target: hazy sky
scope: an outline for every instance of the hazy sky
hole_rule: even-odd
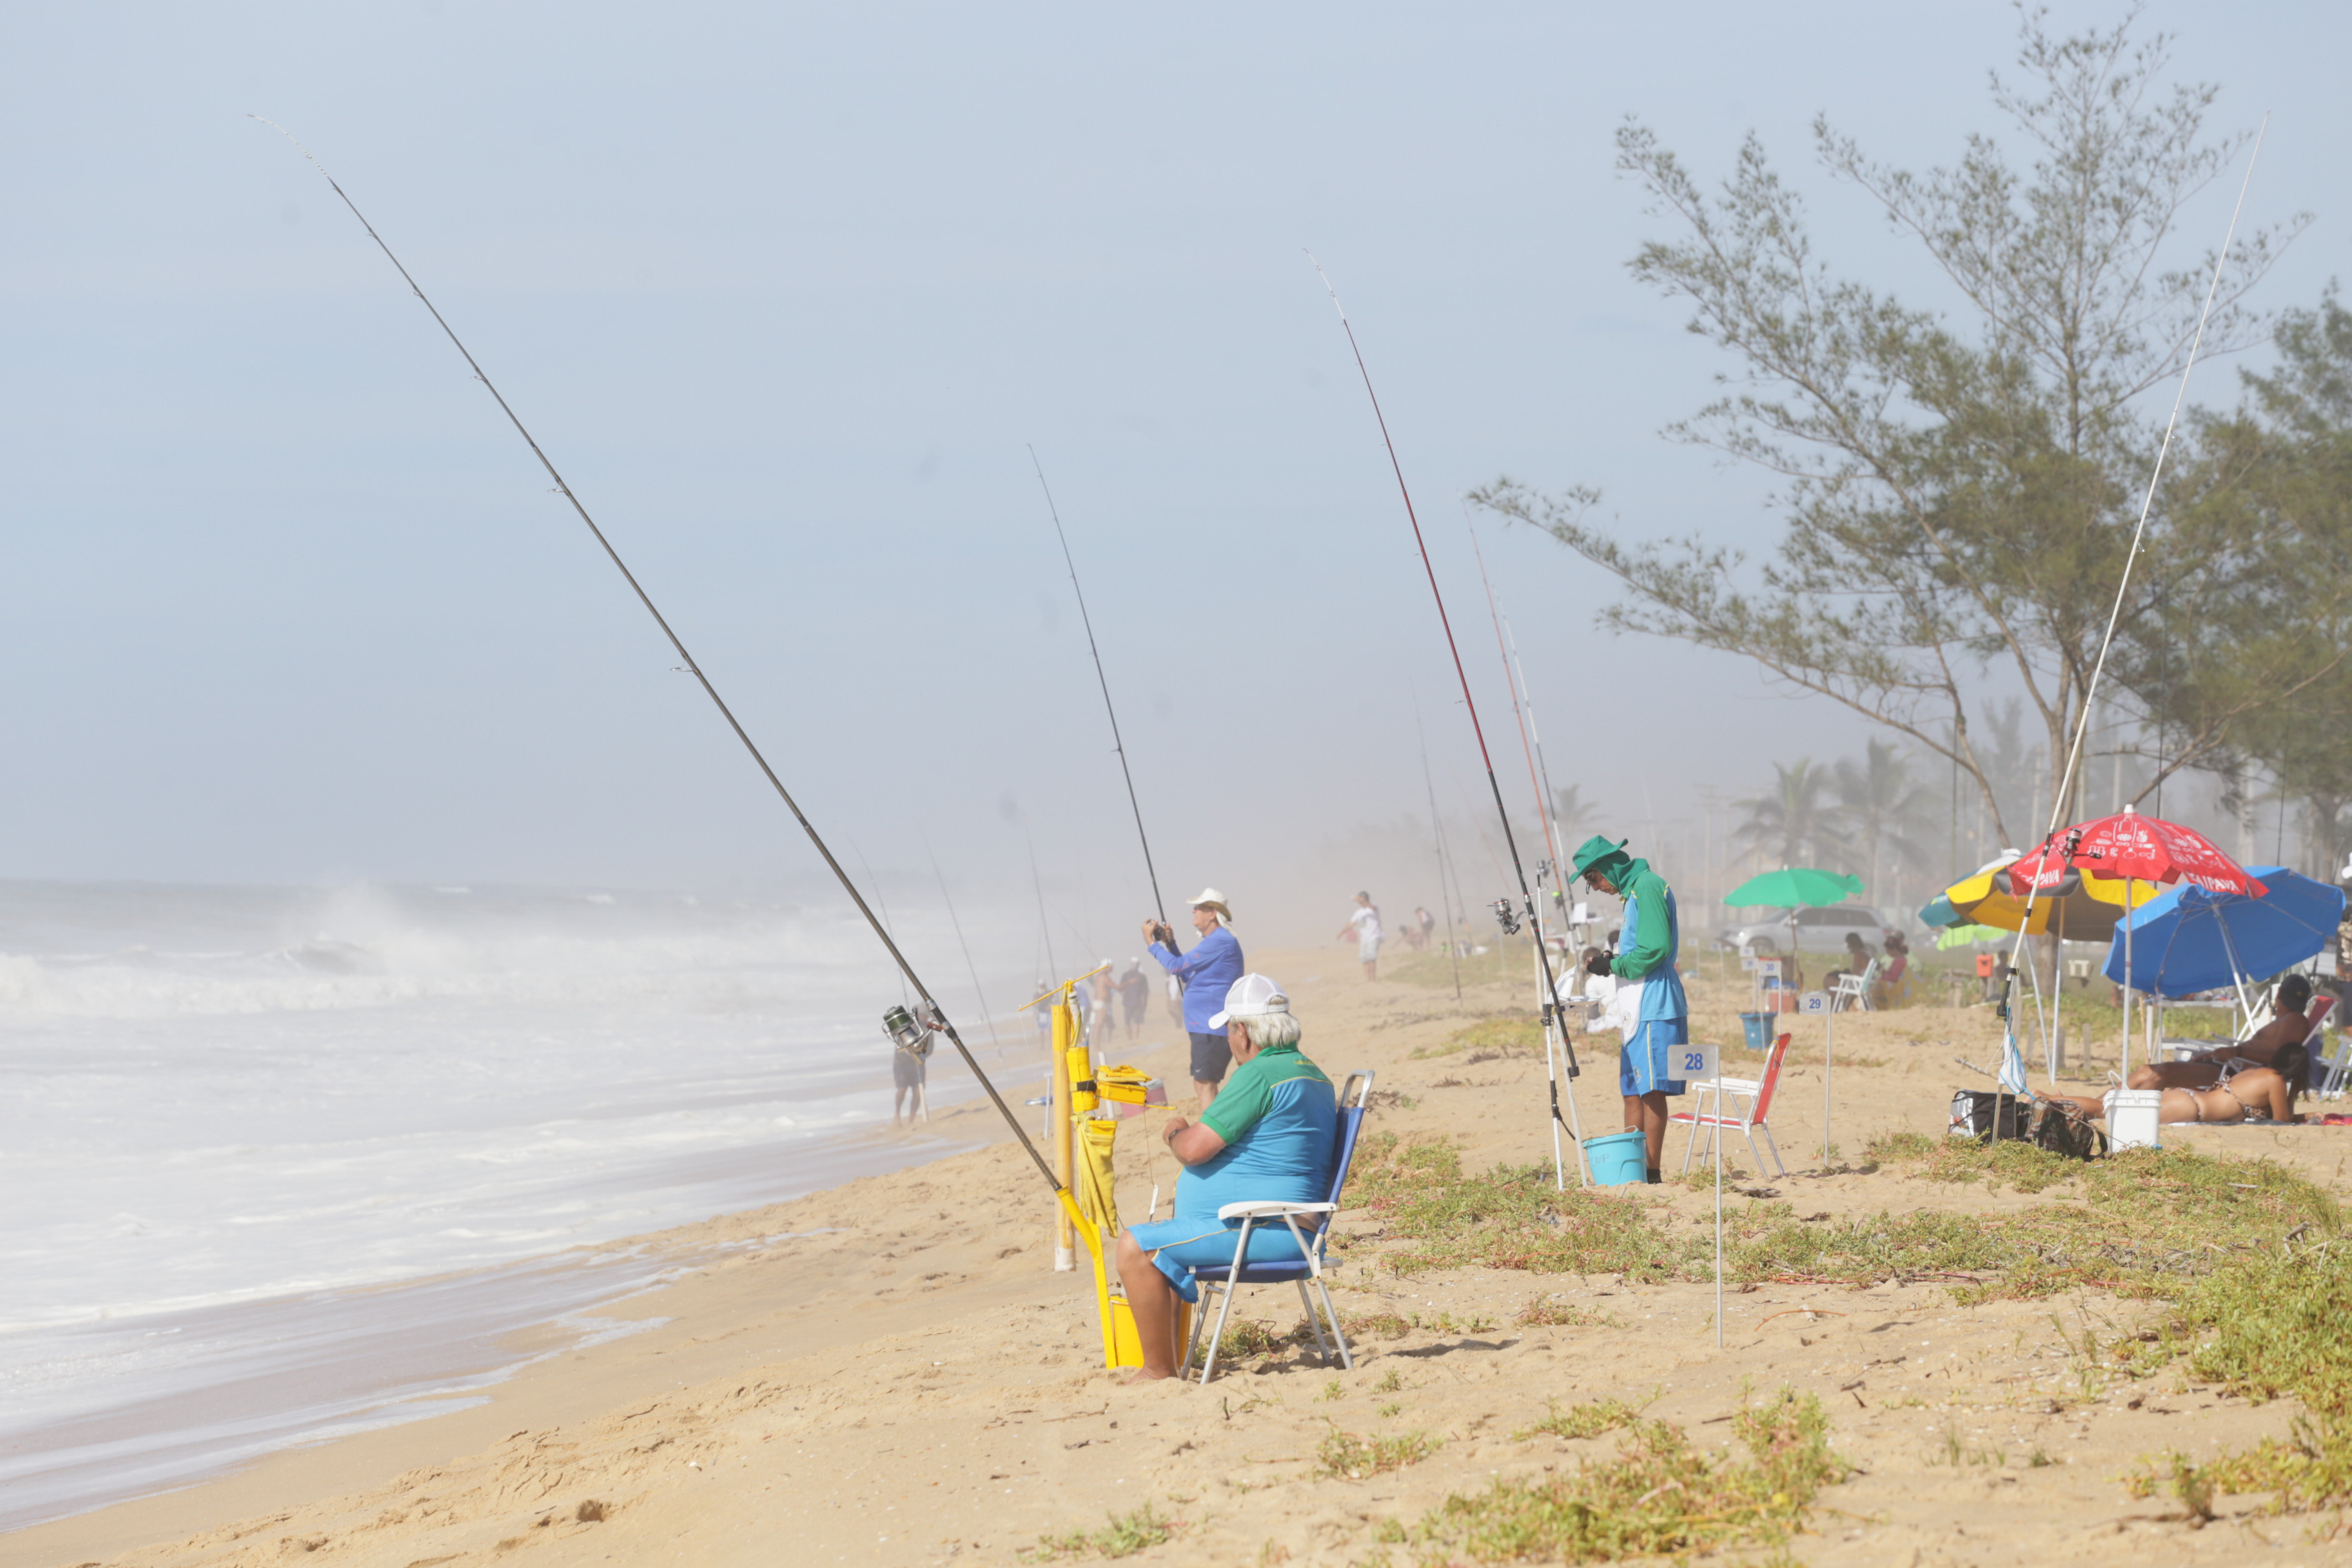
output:
[[[646,619],[437,331],[308,164],[248,111],[282,121],[337,174],[496,377],[819,822],[896,879],[925,875],[924,835],[959,885],[1026,890],[1025,826],[1071,900],[1128,910],[1142,883],[1089,664],[1024,443],[1043,456],[1087,584],[1171,899],[1213,879],[1244,898],[1322,840],[1423,810],[1416,693],[1446,811],[1465,811],[1477,764],[1379,438],[1306,246],[1339,285],[1377,379],[1496,740],[1509,725],[1457,498],[1494,476],[1605,485],[1629,532],[1772,539],[1763,484],[1657,438],[1725,367],[1623,266],[1653,224],[1611,165],[1612,129],[1636,112],[1710,178],[1753,128],[1811,189],[1826,251],[1934,297],[1870,212],[1811,173],[1806,124],[1822,110],[1886,158],[1925,165],[1993,121],[1984,75],[2013,52],[2007,5],[1384,7],[422,5],[27,7],[2,62],[0,445],[8,479],[1,595],[8,768],[0,776],[0,877],[691,883],[799,880],[812,856]],[[1486,547],[1542,707],[1553,773],[1638,821],[1691,816],[1698,785],[1750,791],[1775,760],[1857,749],[1863,731],[1822,706],[1777,700],[1738,662],[1595,633],[1608,585],[1556,545],[1489,529]],[[2267,291],[2269,304],[2309,304],[2343,265],[2352,204],[2347,13],[2334,5],[2156,5],[2144,25],[2178,32],[2177,69],[2221,82],[2220,126],[2275,115],[2250,216],[2319,216]],[[2192,252],[2219,241],[2226,190],[2191,210]],[[2106,24],[2117,7],[2063,5],[2059,26]],[[2197,393],[2226,401],[2235,369],[2212,365]]]

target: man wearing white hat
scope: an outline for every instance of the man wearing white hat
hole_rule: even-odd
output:
[[[1141,923],[1150,955],[1184,986],[1183,1022],[1191,1041],[1191,1069],[1195,1090],[1204,1110],[1215,1100],[1232,1060],[1222,1017],[1213,1020],[1230,987],[1243,975],[1244,953],[1230,930],[1231,916],[1223,894],[1212,886],[1190,900],[1193,924],[1202,938],[1190,955],[1180,955],[1168,926],[1149,919]]]
[[[1134,1382],[1172,1376],[1180,1347],[1175,1343],[1176,1300],[1198,1300],[1192,1269],[1234,1264],[1242,1221],[1219,1218],[1223,1205],[1252,1200],[1298,1203],[1328,1202],[1337,1124],[1337,1100],[1329,1079],[1297,1049],[1302,1032],[1280,987],[1267,976],[1244,973],[1222,994],[1223,1007],[1207,1021],[1226,1031],[1234,1068],[1230,1084],[1196,1123],[1173,1117],[1162,1135],[1181,1166],[1171,1219],[1130,1227],[1118,1242],[1118,1263],[1146,1362]],[[1297,1261],[1302,1254],[1287,1226],[1261,1226],[1252,1231],[1248,1262]]]

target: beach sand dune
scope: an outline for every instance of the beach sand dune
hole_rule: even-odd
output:
[[[1173,1533],[1135,1554],[1143,1563],[1416,1562],[1415,1548],[1383,1543],[1454,1497],[1607,1458],[1622,1435],[1571,1439],[1528,1430],[1560,1406],[1616,1398],[1682,1426],[1702,1450],[1723,1447],[1742,1405],[1786,1385],[1823,1399],[1833,1445],[1859,1471],[1819,1497],[1796,1552],[1811,1563],[2143,1563],[2352,1560],[2231,1498],[2198,1531],[2167,1500],[2134,1500],[2121,1479],[2168,1449],[2203,1455],[2287,1431],[2293,1402],[2255,1406],[2175,1379],[2086,1381],[2070,1346],[2082,1325],[2119,1331],[2139,1309],[2099,1292],[1960,1307],[1943,1280],[1762,1285],[1731,1294],[1718,1352],[1713,1286],[1467,1267],[1398,1275],[1376,1215],[1348,1214],[1339,1305],[1363,1327],[1350,1373],[1293,1344],[1241,1357],[1210,1386],[1130,1386],[1101,1367],[1088,1276],[1052,1273],[1050,1217],[1042,1183],[983,1105],[936,1118],[932,1136],[987,1146],[656,1238],[692,1267],[676,1284],[604,1309],[644,1331],[530,1366],[478,1407],[267,1459],[217,1481],[0,1537],[0,1564],[210,1568],[308,1562],[363,1565],[1007,1562],[1146,1510]],[[1484,984],[1460,1007],[1448,989],[1358,982],[1339,952],[1252,955],[1290,984],[1309,1053],[1334,1075],[1370,1066],[1403,1099],[1382,1103],[1375,1130],[1455,1142],[1467,1166],[1548,1160],[1541,1058],[1438,1048],[1471,1019],[1524,1005],[1527,988]],[[1774,1124],[1790,1176],[1738,1175],[1730,1204],[1786,1201],[1820,1218],[1927,1208],[1990,1215],[2038,1200],[2011,1190],[1921,1182],[1854,1153],[1881,1131],[1941,1131],[1958,1054],[1990,1059],[1992,1025],[1982,1015],[1922,1008],[1838,1020],[1837,1138],[1851,1169],[1820,1176],[1820,1025],[1796,1022],[1799,1048]],[[2198,1147],[2281,1157],[2332,1180],[2342,1159],[2326,1131],[2184,1131]],[[1120,1198],[1132,1215],[1173,1183],[1152,1119],[1121,1138]],[[1642,1194],[1671,1232],[1711,1225],[1713,1191],[1671,1184]],[[1579,1095],[1588,1131],[1615,1128],[1614,1058],[1593,1052]],[[1235,1314],[1281,1334],[1299,1318],[1295,1294],[1245,1293]],[[1727,1038],[1738,987],[1698,983],[1699,1033]],[[1402,1438],[1422,1458],[1391,1469],[1346,1439]]]

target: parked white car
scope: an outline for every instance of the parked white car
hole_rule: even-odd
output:
[[[1790,950],[1792,932],[1796,950],[1803,952],[1844,952],[1848,933],[1857,934],[1875,952],[1897,929],[1875,908],[1851,903],[1784,911],[1773,918],[1734,928],[1718,935],[1717,944],[1762,957]]]

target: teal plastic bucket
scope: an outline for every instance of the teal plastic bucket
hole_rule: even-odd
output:
[[[1759,1053],[1767,1050],[1770,1043],[1770,1026],[1773,1016],[1768,1013],[1749,1012],[1739,1015],[1745,1028],[1746,1046],[1748,1049]]]
[[[1646,1181],[1646,1136],[1637,1129],[1585,1140],[1585,1148],[1596,1185],[1640,1184]]]

